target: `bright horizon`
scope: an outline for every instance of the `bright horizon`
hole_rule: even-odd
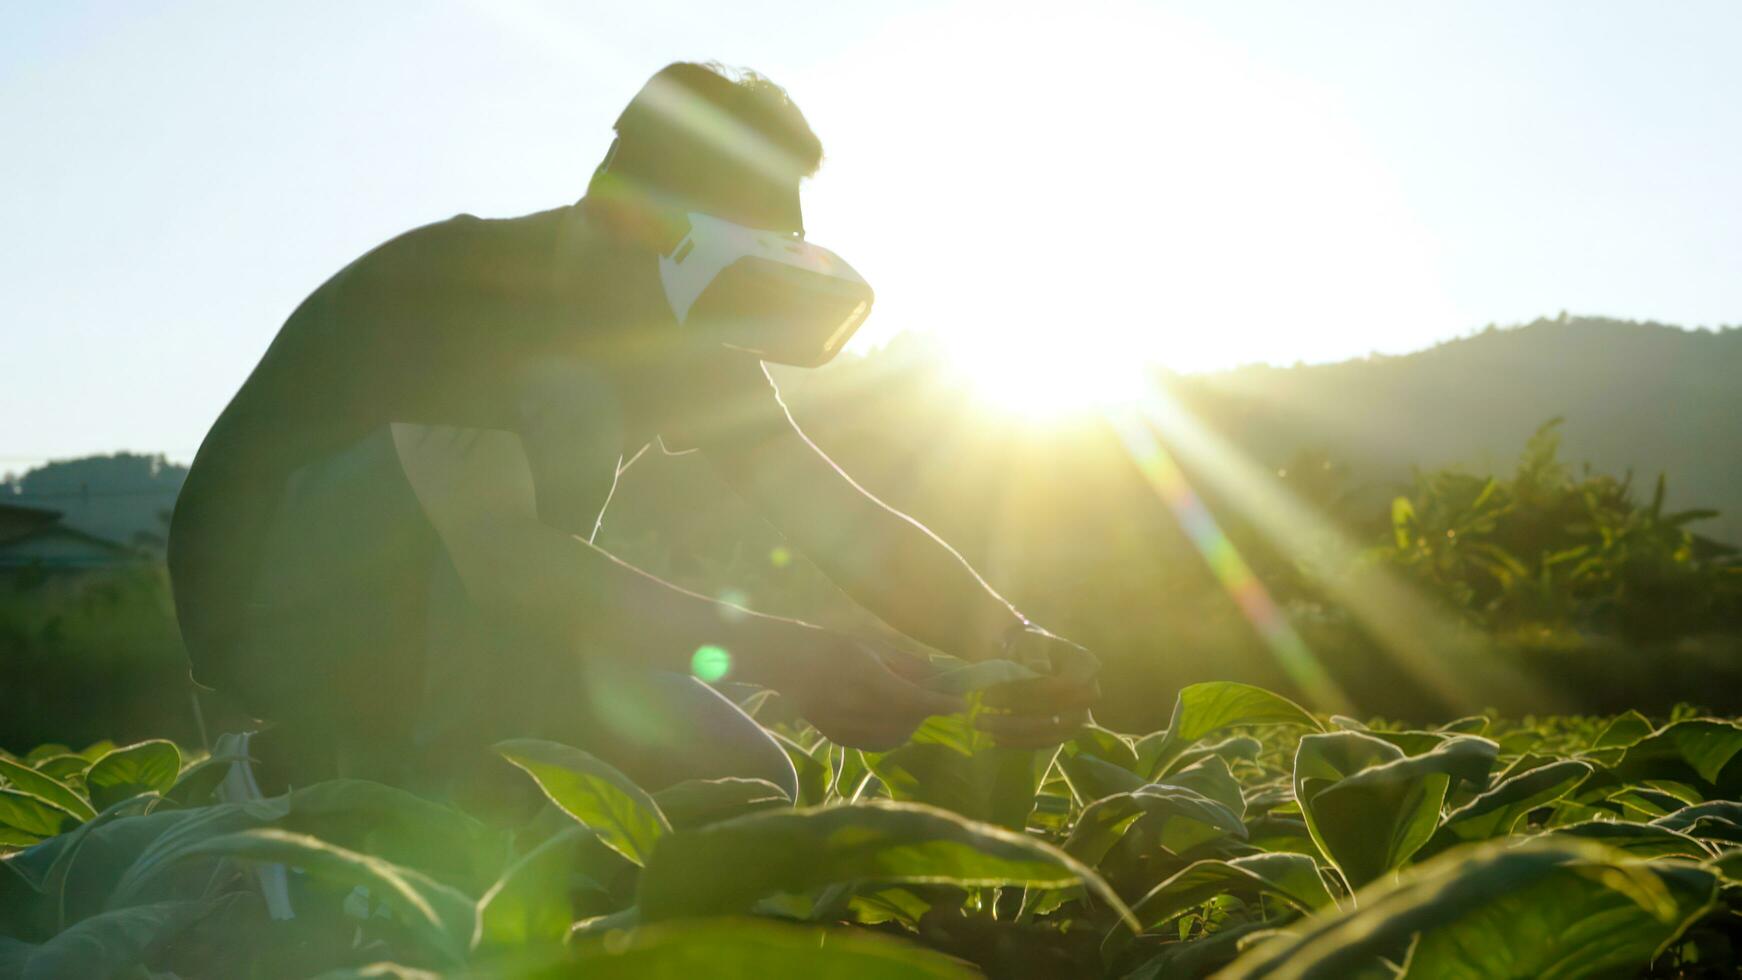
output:
[[[863,11],[767,2],[721,11],[654,2],[592,24],[553,2],[339,5],[281,10],[181,1],[150,12],[119,4],[71,4],[0,15],[0,114],[22,138],[0,163],[0,208],[9,218],[0,310],[10,356],[0,366],[0,473],[46,459],[128,449],[185,460],[295,303],[344,263],[388,236],[452,214],[515,215],[575,200],[609,140],[610,120],[650,73],[672,59],[711,59],[759,70],[787,88],[823,139],[828,159],[804,193],[809,237],[844,254],[879,289],[878,310],[853,346],[863,349],[906,329],[928,331],[1017,377],[1059,360],[1050,331],[1069,330],[1085,375],[1138,360],[1189,372],[1252,362],[1326,361],[1419,349],[1475,330],[1568,311],[1700,327],[1742,321],[1742,207],[1732,172],[1742,146],[1742,84],[1729,68],[1742,8],[1712,2],[1652,10],[1623,4],[1396,6],[1104,2],[1071,7],[905,2]]]

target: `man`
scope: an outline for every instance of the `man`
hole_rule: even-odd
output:
[[[868,311],[870,292],[843,262],[804,241],[798,184],[820,164],[821,146],[785,93],[762,77],[680,62],[657,72],[615,123],[617,139],[579,204],[505,221],[461,216],[396,237],[347,266],[303,301],[205,439],[176,506],[168,551],[178,614],[198,679],[229,692],[281,734],[280,783],[344,772],[394,779],[479,755],[500,737],[539,736],[585,747],[654,789],[686,777],[757,776],[796,789],[787,755],[755,722],[689,672],[698,649],[724,650],[730,678],[774,688],[830,739],[871,749],[898,745],[926,716],[960,710],[961,700],[923,687],[924,662],[877,642],[724,605],[641,572],[590,543],[622,469],[646,448],[702,451],[721,475],[852,597],[899,631],[942,652],[977,660],[1019,648],[1054,676],[1031,687],[1023,703],[982,723],[1008,744],[1040,745],[1069,737],[1094,694],[1093,657],[1027,622],[938,538],[856,486],[795,428],[761,360],[825,361]],[[855,300],[823,324],[810,310]]]

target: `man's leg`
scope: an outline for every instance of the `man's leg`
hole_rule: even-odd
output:
[[[272,756],[277,764],[262,767],[275,784],[299,785],[340,774],[394,780],[407,758],[412,723],[419,709],[427,587],[425,573],[438,542],[401,473],[386,428],[299,470],[287,482],[265,544],[253,606],[248,611],[246,640],[237,654],[236,693],[256,715],[276,723],[259,741],[257,757]]]

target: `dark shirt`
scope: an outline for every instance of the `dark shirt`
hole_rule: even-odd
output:
[[[486,220],[466,215],[416,229],[378,246],[334,275],[295,309],[261,360],[209,431],[190,469],[172,519],[168,556],[180,624],[198,679],[222,687],[250,603],[264,541],[288,476],[300,467],[338,453],[394,421],[520,431],[538,411],[527,399],[528,379],[548,376],[550,364],[597,361],[647,313],[648,288],[657,290],[656,267],[645,257],[601,247],[584,200],[581,204],[511,219]]]

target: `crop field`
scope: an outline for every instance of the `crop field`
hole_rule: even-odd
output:
[[[883,754],[844,749],[793,723],[773,722],[800,773],[800,800],[759,779],[694,780],[650,793],[580,749],[527,739],[497,745],[504,771],[537,802],[529,820],[480,819],[449,804],[377,783],[342,778],[247,802],[216,802],[216,792],[243,744],[225,736],[208,755],[156,740],[123,747],[45,745],[20,758],[0,757],[0,974],[9,977],[378,976],[779,977],[1487,978],[1735,976],[1742,866],[1742,725],[1707,717],[1463,719],[1426,731],[1317,715],[1259,687],[1207,682],[1180,691],[1168,729],[1136,738],[1094,728],[1052,752],[996,748],[972,726],[972,714],[933,718],[905,745]],[[969,692],[1020,681],[1023,667],[994,661],[959,669],[947,683]]]

